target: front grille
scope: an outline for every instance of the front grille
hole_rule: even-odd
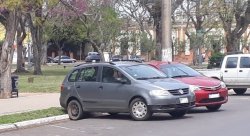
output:
[[[221,97],[217,98],[207,99],[203,99],[198,103],[205,103],[218,102],[225,100],[224,97]]]
[[[183,89],[179,89],[171,90],[167,90],[173,95],[184,95],[189,93],[189,89],[187,88]]]
[[[207,87],[199,87],[203,90],[208,91],[216,91],[220,89],[221,89],[221,85],[217,85],[219,86]]]

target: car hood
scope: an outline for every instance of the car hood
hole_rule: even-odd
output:
[[[146,86],[149,85],[156,88],[163,88],[167,90],[173,90],[183,88],[189,88],[189,85],[183,83],[177,80],[169,78],[165,79],[153,79],[143,80],[139,80],[140,83],[146,84]]]
[[[175,78],[175,79],[187,84],[191,85],[202,86],[207,87],[211,87],[219,85],[221,81],[211,78],[203,76],[197,76],[195,77],[187,77]]]

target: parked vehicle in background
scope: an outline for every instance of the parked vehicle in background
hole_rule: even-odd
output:
[[[62,55],[61,58],[61,63],[75,63],[76,61],[76,59],[73,59],[68,56]],[[56,56],[53,60],[54,63],[58,63],[59,61],[59,56]]]
[[[168,77],[176,79],[184,83],[191,85],[193,85],[195,91],[196,101],[195,105],[198,107],[201,106],[206,106],[207,109],[211,111],[215,111],[219,109],[220,108],[222,104],[226,103],[228,100],[228,91],[224,82],[211,78],[204,76],[198,72],[191,68],[183,64],[179,63],[174,63],[157,61],[153,61],[148,63],[150,65],[160,70],[165,73]]]
[[[47,56],[47,63],[54,63],[54,61],[52,57]]]
[[[123,56],[121,55],[115,55],[111,57],[111,61],[118,61],[123,60]]]
[[[86,62],[90,62],[94,61],[98,62],[101,61],[101,57],[99,53],[97,52],[89,52],[87,57],[85,59]]]
[[[131,55],[130,58],[130,60],[142,61],[142,62],[146,60],[140,56],[136,55]]]
[[[250,54],[233,54],[231,55],[226,55],[223,60],[222,63],[221,68],[216,70],[200,70],[201,73],[209,77],[215,78],[225,82],[226,86],[230,89],[233,89],[236,94],[240,95],[244,94],[247,90],[247,88],[250,88]]]
[[[85,113],[92,112],[107,112],[111,114],[125,113],[129,113],[134,120],[146,120],[150,118],[154,112],[165,112],[174,117],[181,117],[185,115],[188,110],[194,106],[195,97],[193,91],[189,89],[189,85],[183,83],[173,79],[167,78],[165,74],[150,66],[145,64],[132,62],[124,62],[99,63],[86,63],[76,67],[66,76],[62,84],[61,88],[60,103],[63,108],[67,109],[70,119],[77,120],[83,117]]]

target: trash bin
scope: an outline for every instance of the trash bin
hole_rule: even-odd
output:
[[[11,76],[12,86],[12,90],[11,94],[12,96],[16,95],[17,98],[18,96],[18,76],[17,75],[13,75]]]

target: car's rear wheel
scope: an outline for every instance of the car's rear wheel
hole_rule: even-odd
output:
[[[179,110],[181,111],[177,110],[179,111],[174,111],[169,113],[172,117],[176,118],[180,118],[184,116],[187,112],[186,110]]]
[[[67,111],[70,119],[73,120],[78,120],[82,118],[83,116],[83,110],[81,104],[76,100],[71,100],[68,105],[67,107]]]
[[[210,111],[216,111],[220,109],[221,105],[222,104],[218,105],[214,105],[206,106],[206,108]]]
[[[152,113],[147,104],[142,98],[135,98],[130,104],[130,114],[133,119],[138,121],[147,120],[152,116]]]
[[[247,90],[247,88],[235,88],[233,89],[236,94],[239,95],[240,95],[244,94]]]

